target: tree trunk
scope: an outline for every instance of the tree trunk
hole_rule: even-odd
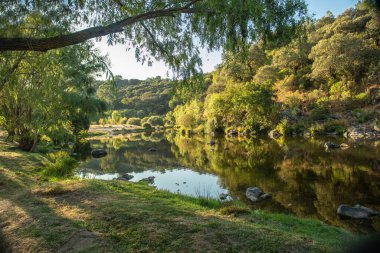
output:
[[[31,147],[30,152],[34,152],[36,149],[38,143],[40,139],[40,137],[38,134],[34,140],[33,146]]]

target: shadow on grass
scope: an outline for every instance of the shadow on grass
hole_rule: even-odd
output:
[[[32,169],[41,161],[32,155],[18,152],[21,156],[9,157],[1,156],[0,171],[0,202],[7,205],[0,205],[3,244],[15,251],[21,247],[28,246],[29,250],[35,252],[43,250],[72,252],[76,250],[87,250],[95,246],[95,242],[101,244],[95,252],[199,252],[204,251],[227,252],[310,252],[323,252],[334,251],[340,247],[347,235],[340,230],[309,221],[300,221],[296,218],[253,215],[240,219],[220,215],[210,208],[203,207],[193,198],[156,190],[147,186],[125,182],[106,182],[93,180],[57,182],[58,187],[50,183],[40,183],[36,179]],[[11,225],[16,228],[11,231],[7,228]],[[32,191],[32,186],[42,190]],[[27,245],[29,240],[32,245]]]
[[[0,187],[0,227],[2,230],[0,236],[0,252],[4,252],[6,248],[11,252],[21,252],[27,248],[29,252],[37,252],[49,249],[50,252],[58,252],[59,248],[66,247],[70,253],[70,241],[76,233],[82,235],[85,230],[74,221],[63,217],[50,207],[44,199],[37,195],[32,193],[30,186],[35,182],[26,176],[26,172],[18,173],[15,177],[7,175],[10,172],[3,169],[0,173],[0,181],[2,185]],[[71,245],[74,250],[81,242],[78,238],[74,238],[75,242]],[[87,244],[88,248],[94,247],[94,244]],[[100,241],[94,239],[94,234],[91,241]],[[88,243],[88,234],[85,239]]]
[[[58,205],[67,205],[74,209],[79,208],[87,213],[91,213],[86,222],[85,227],[90,230],[99,232],[112,241],[112,249],[116,251],[137,252],[148,250],[156,252],[173,252],[184,251],[195,252],[206,251],[227,252],[252,252],[256,251],[267,252],[326,252],[338,250],[346,240],[344,240],[349,234],[337,229],[323,225],[317,221],[299,221],[297,217],[253,215],[248,215],[243,219],[239,219],[220,215],[212,210],[200,206],[194,198],[163,192],[138,184],[119,182],[105,182],[92,180],[86,183],[90,186],[85,191],[98,192],[103,198],[94,199],[95,196],[79,190],[76,194],[81,196],[81,201],[71,194],[65,194],[54,197]]]

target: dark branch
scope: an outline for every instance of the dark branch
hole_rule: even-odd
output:
[[[22,56],[19,57],[12,66],[7,73],[6,72],[0,82],[0,91],[4,88],[6,84],[12,75],[17,69],[24,58],[25,54],[24,52],[22,55]]]
[[[181,7],[164,9],[148,12],[124,19],[106,26],[101,26],[89,28],[73,33],[46,38],[22,38],[24,37],[16,38],[0,38],[0,51],[42,51],[42,52],[67,46],[81,43],[90,39],[116,33],[122,32],[125,26],[131,25],[146,20],[162,17],[172,16],[177,13],[193,13],[191,6],[198,2],[203,0],[193,0]]]

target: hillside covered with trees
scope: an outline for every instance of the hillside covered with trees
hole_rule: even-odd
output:
[[[100,81],[98,84],[96,93],[98,98],[106,102],[110,111],[118,110],[121,114],[121,116],[129,118],[133,117],[137,117],[141,118],[156,115],[165,115],[169,110],[169,102],[171,98],[173,83],[173,81],[166,79],[162,79],[161,77],[149,78],[145,80],[129,79],[131,80],[123,79],[119,76],[115,76],[114,80],[108,81]]]
[[[378,12],[374,7],[364,2],[336,17],[330,12],[318,20],[306,20],[304,35],[281,46],[264,44],[260,41],[251,45],[245,54],[225,53],[223,63],[213,72],[205,78],[204,82],[210,84],[196,87],[180,86],[172,100],[178,104],[166,117],[168,121],[187,130],[198,132],[209,132],[216,131],[245,134],[249,133],[258,134],[276,128],[279,134],[317,134],[322,133],[341,134],[352,125],[368,124],[372,127],[377,127],[380,113],[379,101],[380,85],[380,20]]]

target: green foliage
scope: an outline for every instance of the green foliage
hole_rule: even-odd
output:
[[[284,136],[289,134],[290,132],[288,121],[285,119],[283,119],[276,127],[275,129],[282,135]]]
[[[132,117],[134,118],[129,118],[127,122],[128,125],[133,125],[140,126],[141,124],[141,119],[136,117]]]
[[[142,124],[142,127],[147,130],[149,130],[153,129],[152,125],[147,122],[146,122]]]
[[[380,25],[376,11],[369,5],[363,6],[359,4],[357,8],[348,10],[336,18],[329,12],[327,16],[315,21],[309,20],[305,25],[305,35],[285,45],[275,46],[269,48],[260,41],[250,46],[249,50],[236,53],[228,51],[224,53],[223,62],[212,74],[212,79],[208,76],[203,76],[204,80],[212,80],[207,87],[195,86],[175,88],[175,94],[171,103],[174,108],[172,114],[168,113],[166,117],[168,122],[175,120],[176,124],[185,129],[195,129],[201,126],[208,132],[230,129],[255,133],[272,128],[277,125],[278,130],[285,134],[302,132],[312,121],[324,121],[328,119],[330,112],[360,107],[369,103],[368,92],[364,91],[370,84],[379,82],[379,63],[380,51],[378,41]],[[279,112],[280,108],[295,112],[292,118],[303,117],[307,118],[302,123],[291,121],[280,121]],[[341,132],[342,128],[330,126],[325,129]],[[371,116],[358,117],[359,123],[368,120]],[[198,101],[198,107],[189,109],[194,102]],[[316,127],[315,132],[325,131],[324,126],[320,129]],[[280,102],[277,106],[273,100]]]
[[[316,103],[311,111],[311,112],[310,116],[312,120],[318,121],[319,120],[323,120],[327,118],[328,116],[328,111],[326,107],[322,104],[320,103]]]
[[[162,79],[161,77],[149,78],[143,81],[135,79],[123,79],[119,76],[116,76],[113,82],[109,81],[102,81],[98,83],[97,94],[98,98],[106,101],[110,108],[119,111],[122,117],[137,117],[142,118],[155,115],[165,115],[169,110],[169,101],[172,96],[172,88],[173,82],[168,79]]]
[[[74,171],[78,164],[78,162],[73,158],[69,157],[67,153],[62,151],[54,153],[53,153],[49,155],[49,159],[50,158],[52,162],[45,167],[41,172],[42,175],[49,177],[64,178],[71,177],[74,175]]]
[[[113,123],[116,124],[120,123],[121,117],[121,116],[120,112],[115,110],[115,111],[112,112],[112,117],[111,115]]]
[[[95,26],[104,26],[112,24],[126,23],[125,27],[103,29],[102,32],[115,32],[107,37],[108,44],[122,43],[135,50],[136,59],[143,63],[152,64],[153,59],[162,60],[173,69],[176,74],[186,78],[199,71],[201,60],[199,56],[199,47],[194,42],[197,37],[203,46],[211,50],[223,48],[234,51],[248,50],[246,46],[250,41],[261,40],[269,45],[276,45],[285,43],[296,34],[300,33],[301,27],[306,15],[306,4],[301,0],[257,1],[236,0],[230,1],[219,1],[215,0],[195,1],[160,0],[152,1],[109,1],[87,0],[56,1],[50,2],[36,0],[28,1],[7,1],[0,5],[0,36],[7,37],[20,37],[20,31],[16,28],[20,23],[27,22],[29,17],[36,13],[40,14],[41,23],[36,27],[32,27],[38,31],[45,29],[49,32],[43,35],[30,33],[28,37],[49,37],[66,33],[75,30],[80,23],[82,27]],[[151,11],[156,15],[148,15]],[[135,19],[135,15],[141,15]]]
[[[147,121],[147,123],[151,125],[152,126],[163,126],[164,124],[163,118],[159,116],[151,116]]]
[[[324,125],[324,132],[327,133],[334,133],[341,136],[343,135],[346,129],[346,127],[344,123],[336,120],[328,120]]]
[[[369,112],[358,108],[352,111],[352,115],[357,119],[359,123],[364,123],[374,118],[374,114],[373,112]]]
[[[123,116],[120,120],[120,124],[124,124],[123,125],[127,123],[128,118],[124,117]]]
[[[42,54],[35,52],[7,52],[0,55],[0,71],[4,77],[0,85],[0,116],[5,119],[1,124],[6,130],[11,138],[19,143],[20,148],[28,151],[34,148],[36,143],[45,135],[57,144],[72,139],[88,129],[91,117],[105,109],[105,104],[95,97],[94,83],[96,74],[106,69],[107,59],[103,57],[93,47],[92,43],[84,43],[84,44],[51,51]],[[39,12],[33,12],[25,18],[25,22],[21,22],[18,26],[13,28],[12,32],[22,36],[33,36],[37,34],[42,37],[49,34],[50,30],[46,29],[39,30],[35,27],[52,25],[52,19],[44,19],[43,14]],[[65,32],[68,27],[61,27],[60,31]]]
[[[174,109],[173,114],[173,115],[175,119],[175,124],[184,128],[188,130],[192,130],[194,129],[202,123],[202,104],[199,100],[194,100],[182,106],[178,106]]]

